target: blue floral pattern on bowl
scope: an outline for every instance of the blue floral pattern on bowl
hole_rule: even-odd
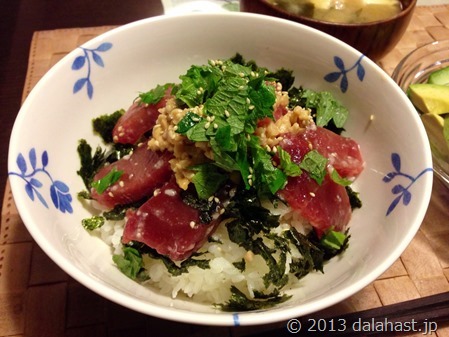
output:
[[[406,206],[410,203],[412,196],[410,189],[418,180],[421,177],[427,172],[433,171],[433,168],[425,168],[415,177],[409,174],[402,172],[401,163],[401,156],[397,153],[391,153],[391,160],[394,170],[394,171],[387,173],[383,178],[383,182],[388,183],[392,182],[396,178],[402,177],[407,179],[408,183],[404,186],[403,184],[399,183],[393,186],[391,191],[393,195],[397,195],[395,199],[391,203],[388,209],[386,214],[387,216],[398,206],[401,201],[404,206]]]
[[[339,71],[331,72],[324,76],[324,80],[330,83],[336,82],[336,81],[340,80],[340,89],[344,94],[348,90],[349,82],[347,74],[352,71],[356,69],[356,74],[358,79],[362,82],[365,76],[365,70],[361,62],[365,55],[361,55],[360,57],[351,67],[347,68],[346,67],[345,63],[342,58],[338,56],[334,56],[334,63],[338,70]]]
[[[75,94],[85,87],[88,95],[89,99],[92,99],[94,90],[93,84],[91,80],[91,76],[94,62],[98,66],[104,68],[104,63],[103,59],[100,54],[106,52],[112,48],[112,43],[106,42],[100,44],[97,48],[89,49],[91,48],[78,47],[83,51],[83,55],[77,56],[72,63],[71,70],[78,71],[86,67],[86,76],[82,77],[76,81],[73,87],[73,93]]]
[[[19,153],[16,159],[16,163],[19,170],[18,172],[8,172],[9,176],[15,176],[19,177],[25,181],[25,190],[29,198],[33,201],[37,198],[44,207],[49,208],[48,204],[41,190],[44,186],[44,182],[36,176],[41,175],[47,177],[50,183],[49,191],[51,199],[55,208],[59,210],[63,213],[72,213],[73,209],[71,204],[72,200],[69,187],[63,182],[59,180],[55,180],[47,169],[49,162],[48,154],[47,151],[43,151],[40,159],[41,163],[39,165],[38,162],[35,148],[31,148],[28,154],[28,163],[22,153]],[[31,171],[29,168],[30,164]]]

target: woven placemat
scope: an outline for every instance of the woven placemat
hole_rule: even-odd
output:
[[[0,336],[97,336],[128,336],[132,335],[147,336],[239,336],[282,326],[278,324],[254,327],[209,327],[202,325],[191,325],[162,320],[137,313],[119,306],[97,295],[72,279],[49,259],[33,240],[20,219],[7,182],[1,215],[0,236]],[[429,209],[419,232],[402,256],[377,280],[352,297],[322,312],[316,313],[315,317],[359,311],[449,291],[449,190],[436,179]],[[28,71],[23,94],[24,99],[47,70],[69,52],[86,41],[113,27],[96,27],[45,31],[36,32],[32,40]],[[389,74],[402,57],[418,46],[439,39],[449,39],[449,6],[416,7],[413,19],[405,35],[396,48],[379,63]],[[449,326],[438,328],[437,335],[449,337]]]

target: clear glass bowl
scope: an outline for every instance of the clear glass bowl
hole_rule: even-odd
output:
[[[432,72],[444,67],[449,66],[449,40],[442,40],[433,42],[419,47],[411,52],[405,57],[401,61],[394,70],[392,77],[405,93],[409,86],[414,83],[425,83]],[[435,124],[430,123],[425,119],[422,119],[427,132],[432,150],[434,171],[449,187],[449,145],[444,141],[443,132],[443,128],[436,127]]]

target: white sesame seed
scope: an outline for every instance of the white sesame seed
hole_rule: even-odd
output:
[[[252,110],[256,107],[254,105],[250,105],[249,108],[249,110]]]
[[[248,183],[251,187],[253,184],[253,180],[252,179],[248,179]]]
[[[204,126],[205,129],[208,129],[210,126],[210,122],[207,122]]]
[[[246,103],[248,104],[252,103],[251,102],[249,98],[246,98]]]
[[[172,197],[176,196],[177,194],[176,190],[172,189],[166,189],[164,192],[165,195]]]
[[[230,118],[228,117],[230,117],[230,112],[227,110],[224,111],[226,117]]]
[[[196,224],[194,221],[191,221],[189,225],[190,225],[191,228],[194,228]]]
[[[224,207],[223,209],[222,207],[219,211],[219,214],[222,215],[225,211]]]
[[[239,75],[240,77],[244,77],[246,75],[242,72],[240,72]]]
[[[311,192],[309,193],[311,197],[315,197],[317,195],[313,192]]]
[[[218,129],[218,124],[216,123],[213,124],[214,129]]]
[[[122,181],[119,181],[119,185],[120,187],[124,187],[125,184],[124,181],[120,180]]]
[[[244,257],[244,258],[246,262],[250,262],[252,261],[254,257],[254,253],[251,251],[247,251]]]

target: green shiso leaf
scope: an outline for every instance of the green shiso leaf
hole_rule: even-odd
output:
[[[328,160],[317,151],[315,150],[311,150],[305,155],[303,159],[299,165],[300,168],[308,172],[311,178],[313,178],[318,184],[322,183],[327,173],[326,169]]]
[[[196,172],[192,180],[196,190],[199,198],[205,200],[214,194],[222,185],[228,178],[214,165],[209,164],[205,164],[194,167],[193,170]]]
[[[114,167],[109,173],[102,178],[98,180],[92,182],[92,187],[100,194],[101,194],[109,187],[119,180],[122,175],[123,175],[123,171],[119,171]]]
[[[348,179],[344,178],[340,176],[336,169],[335,170],[334,168],[330,174],[331,179],[336,183],[343,186],[348,186],[352,184],[352,181]]]
[[[286,175],[291,176],[297,176],[301,175],[302,171],[300,167],[296,163],[292,162],[290,154],[279,146],[278,145],[277,150],[280,161],[280,166],[286,174]]]
[[[159,102],[165,95],[165,94],[168,89],[169,88],[174,86],[174,84],[170,83],[168,83],[164,85],[158,85],[154,88],[147,92],[139,94],[140,101],[145,104],[155,104]]]
[[[346,241],[347,237],[348,236],[344,233],[332,230],[330,230],[322,236],[321,240],[321,244],[325,246],[330,249],[339,250],[342,248]]]
[[[139,273],[143,267],[143,260],[141,255],[139,251],[131,247],[124,247],[123,251],[123,255],[116,255],[118,254],[113,255],[113,260],[121,272],[127,276],[132,279],[136,279]]]
[[[324,91],[322,92],[317,92],[309,89],[293,88],[288,92],[291,98],[290,102],[291,106],[298,105],[311,109],[316,113],[316,125],[324,127],[329,126],[330,123],[338,129],[342,129],[349,115],[349,111],[329,92]]]

